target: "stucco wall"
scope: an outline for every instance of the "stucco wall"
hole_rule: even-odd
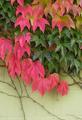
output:
[[[18,96],[16,90],[13,89],[11,85],[13,84],[8,76],[6,69],[2,68],[2,70],[0,70],[0,120],[24,120],[24,114],[25,112],[25,120],[59,120],[57,119],[64,120],[82,120],[82,91],[79,87],[75,85],[70,87],[69,92],[70,93],[66,96],[64,97],[58,96],[53,89],[52,93],[48,93],[43,97],[42,97],[37,93],[32,93],[32,92],[30,88],[31,87],[27,87],[27,91],[29,95],[29,97],[18,98]],[[14,82],[16,86],[17,87],[19,92],[21,93],[20,88],[18,81],[19,80],[14,80]],[[70,77],[65,75],[62,75],[64,79],[66,79],[70,81],[72,81]],[[26,92],[22,83],[23,92],[23,96],[27,95],[26,94]],[[21,102],[23,105],[24,111],[21,108]],[[7,82],[8,84],[4,83]]]

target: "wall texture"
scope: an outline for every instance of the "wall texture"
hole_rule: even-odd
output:
[[[59,95],[53,90],[52,93],[47,93],[45,96],[41,97],[37,92],[33,93],[32,92],[30,87],[25,87],[22,80],[20,86],[19,83],[20,81],[17,79],[12,81],[9,77],[7,73],[6,69],[2,68],[0,71],[0,120],[82,120],[82,91],[78,86],[74,85],[75,86],[70,86],[69,90],[69,94],[67,96],[63,97],[62,97]],[[64,74],[62,74],[62,77],[65,79],[71,81],[69,82],[73,82],[73,80],[68,76]],[[19,95],[21,96],[21,91],[23,96],[23,97],[19,97]],[[76,78],[75,78],[76,80],[78,79]]]

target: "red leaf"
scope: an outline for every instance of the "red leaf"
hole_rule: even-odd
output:
[[[6,54],[7,53],[11,53],[12,51],[12,45],[10,40],[9,39],[1,38],[0,39],[0,56],[2,60],[3,58],[3,61]]]
[[[24,35],[20,35],[15,38],[15,42],[19,41],[21,47],[23,47],[25,44],[26,41],[29,45],[30,43],[31,36],[29,32],[25,34]]]
[[[30,46],[27,44],[25,44],[25,52],[30,56],[31,51],[30,50]]]
[[[57,1],[52,5],[52,11],[53,15],[51,16],[55,16],[57,14],[61,16],[63,16],[65,12],[65,9],[62,3],[63,2]]]
[[[24,5],[24,0],[17,0],[18,4],[22,6]]]
[[[55,73],[54,74],[50,74],[48,78],[47,77],[48,81],[48,86],[49,84],[48,88],[48,91],[50,91],[55,87],[57,86],[60,79],[59,80],[59,75]]]
[[[66,81],[61,81],[60,84],[59,84],[57,89],[58,93],[60,93],[62,96],[67,95],[68,91],[68,85]]]
[[[24,18],[26,16],[25,7],[18,5],[20,6],[17,6],[16,13],[16,17],[20,12],[23,16]]]
[[[37,18],[39,19],[35,19],[33,23],[33,31],[34,31],[39,27],[42,32],[46,31],[45,30],[45,25],[49,25],[48,21],[44,18]]]
[[[63,0],[62,3],[64,7],[67,11],[68,12],[72,9],[73,5],[73,0]]]
[[[14,47],[14,53],[18,59],[21,59],[23,56],[25,52],[30,56],[30,46],[27,44],[25,44],[22,48],[18,42],[17,42]]]
[[[10,0],[11,4],[12,6],[13,4],[16,0]]]
[[[24,54],[25,53],[25,49],[18,44],[20,43],[16,43],[14,47],[14,53],[18,60],[19,59],[20,60]]]
[[[32,9],[32,16],[34,16],[34,18],[39,18],[43,17],[44,13],[44,10],[42,6],[40,5],[37,6]]]
[[[20,60],[18,60],[16,56],[13,54],[8,54],[6,58],[6,64],[8,68],[9,74],[13,77],[15,77],[17,74],[19,76],[21,73],[21,67]]]
[[[27,83],[25,84],[30,84],[31,80],[32,80],[31,76],[31,72],[33,68],[33,63],[31,59],[24,59],[22,62],[22,71],[21,75],[22,79]]]
[[[74,22],[73,21],[69,15],[65,15],[60,17],[56,15],[52,20],[52,28],[56,27],[57,26],[60,32],[61,30],[62,32],[63,27],[66,27],[70,29],[71,27],[74,28],[75,28]]]
[[[34,32],[37,28],[38,26],[43,33],[45,29],[45,25],[49,25],[49,22],[44,18],[42,18],[44,13],[44,11],[42,10],[44,10],[42,6],[33,7],[29,5],[25,7],[18,6],[17,11],[16,9],[16,14],[17,16],[20,12],[21,13],[23,17],[22,18],[21,17],[17,18],[16,25],[14,26],[20,25],[21,31],[23,30],[25,26],[27,26],[29,30],[30,26],[29,25],[29,19],[33,28],[33,30]],[[26,18],[23,18],[25,17],[26,15]],[[27,22],[28,20],[28,24]]]
[[[44,69],[42,65],[39,61],[34,62],[30,59],[26,59],[22,61],[22,74],[21,75],[22,77],[26,82],[28,85],[32,80],[32,89],[34,92],[37,88],[39,83],[37,82],[40,82],[40,78],[43,78],[44,80],[44,73],[45,75]]]
[[[48,89],[47,80],[46,78],[40,78],[39,82],[37,87],[39,88],[37,88],[41,95],[43,96]]]
[[[22,32],[26,26],[29,30],[30,29],[30,25],[29,20],[22,16],[19,16],[16,21],[15,23],[15,27],[17,27],[19,25],[21,29]]]
[[[32,92],[36,91],[38,88],[39,80],[38,79],[34,81],[32,81]]]
[[[32,7],[29,5],[25,6],[21,6],[19,5],[16,10],[16,15],[20,14],[20,12],[22,16],[24,17],[28,16],[26,15],[28,14],[32,15]]]
[[[34,66],[35,70],[39,75],[40,76],[43,78],[45,74],[45,71],[43,66],[39,60],[34,62]]]
[[[77,5],[73,5],[72,7],[72,11],[74,15],[74,16],[78,16],[79,15],[80,16],[82,9],[78,6]]]

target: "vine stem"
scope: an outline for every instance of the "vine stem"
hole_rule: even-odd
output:
[[[46,109],[44,105],[41,104],[32,98],[27,91],[25,83],[23,81],[23,83],[27,96],[23,96],[26,98],[30,99],[30,100],[38,105],[50,115],[58,119],[59,120],[66,120],[64,119],[59,117]]]
[[[73,83],[71,84],[67,84],[70,86],[76,85],[75,84],[79,86],[79,88],[81,88],[82,89],[81,87],[82,83],[82,82],[79,81],[78,83],[75,78],[70,74],[63,69],[62,69],[64,73],[68,75],[73,81]],[[79,76],[78,78],[80,79]]]
[[[4,94],[11,97],[18,98],[18,96],[12,95],[6,92],[2,91],[0,91],[1,94]]]
[[[21,97],[22,95],[23,91],[22,87],[21,82],[18,76],[16,74],[17,79],[19,83],[21,92]]]
[[[13,84],[13,87],[17,94],[17,96],[13,96],[8,94],[9,93],[3,93],[9,96],[16,97],[18,97],[20,102],[21,108],[23,114],[24,120],[26,120],[25,112],[24,111],[22,100],[22,98],[28,98],[29,99],[33,102],[38,105],[45,111],[50,115],[58,119],[59,120],[64,120],[66,119],[61,118],[58,116],[49,111],[46,107],[35,100],[31,97],[27,91],[25,84],[24,85],[24,86],[27,96],[21,96],[14,82],[11,77],[10,75],[10,79],[12,83],[12,85],[8,84],[8,85],[12,87]],[[18,80],[20,85],[21,91],[22,94],[22,88],[19,78],[17,77]],[[6,66],[2,66],[0,67],[4,67]],[[1,93],[2,93],[2,92],[1,91]]]
[[[23,114],[24,120],[26,120],[26,118],[23,106],[22,99],[22,98],[19,93],[17,88],[16,87],[15,83],[14,82],[11,77],[10,75],[10,78],[13,85],[15,88],[17,94],[20,102],[21,108]]]

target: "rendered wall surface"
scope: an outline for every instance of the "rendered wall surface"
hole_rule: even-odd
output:
[[[45,96],[41,97],[37,92],[33,93],[32,92],[30,88],[32,87],[27,87],[27,90],[29,94],[29,97],[24,97],[26,94],[26,92],[24,88],[23,84],[21,84],[23,89],[23,97],[21,99],[16,96],[18,96],[16,91],[11,87],[12,83],[9,77],[8,76],[6,69],[2,68],[0,71],[0,120],[24,120],[24,113],[26,117],[25,120],[82,120],[82,91],[79,87],[75,85],[70,87],[68,95],[64,97],[62,97],[59,95],[53,90],[52,93],[47,93]],[[17,87],[19,92],[21,93],[20,85],[19,84],[18,80],[14,80],[14,82],[16,86]],[[64,79],[66,79],[70,81],[72,81],[70,77],[65,75],[62,75]],[[23,104],[24,112],[22,110],[21,106],[21,102]],[[4,83],[7,82],[8,84]]]

